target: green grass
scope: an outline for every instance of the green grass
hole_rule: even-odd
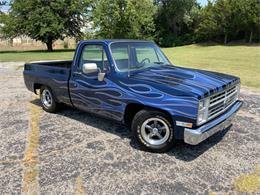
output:
[[[163,48],[163,50],[173,64],[180,66],[202,69],[210,70],[234,75],[239,76],[244,86],[252,87],[260,89],[260,45],[249,46],[245,45],[236,46],[229,46],[215,45],[211,46],[197,45],[190,45],[188,46],[177,47],[171,48]],[[0,61],[23,61],[25,62],[39,60],[71,59],[73,58],[74,51],[70,50],[60,50],[52,53],[48,53],[43,51],[15,52],[0,52]]]
[[[252,87],[260,89],[260,46],[224,46],[220,45],[212,46],[188,45],[190,46],[177,47],[173,48],[164,48],[163,50],[173,64],[180,66],[202,69],[220,72],[235,75],[241,78],[242,85],[249,87]]]
[[[70,60],[73,58],[74,54],[74,50],[58,50],[53,52],[39,51],[40,50],[36,51],[0,51],[0,62],[14,62],[18,61],[25,62],[35,61],[44,60],[60,60],[58,59]]]

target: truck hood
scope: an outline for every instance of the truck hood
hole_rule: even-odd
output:
[[[236,83],[240,83],[240,79],[237,77],[225,74],[207,71],[203,70],[191,69],[178,67],[171,65],[161,66],[149,68],[141,70],[134,72],[129,79],[136,83],[142,83],[153,84],[153,86],[162,91],[164,91],[170,94],[179,95],[195,96],[199,99],[205,97],[222,90],[227,87]]]

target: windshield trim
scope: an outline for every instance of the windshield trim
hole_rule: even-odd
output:
[[[118,68],[114,58],[113,53],[111,47],[112,44],[119,43],[151,43],[158,47],[159,49],[159,50],[163,56],[169,63],[170,64],[163,64],[166,65],[172,65],[171,61],[167,58],[167,57],[162,51],[158,45],[152,41],[138,40],[130,41],[132,40],[121,40],[119,41],[114,41],[109,43],[108,46],[109,52],[110,52],[113,63],[113,65],[115,68],[116,72],[125,73],[136,71],[140,71],[142,69],[130,70],[128,69],[127,71],[123,71]],[[148,66],[147,68],[149,68]]]

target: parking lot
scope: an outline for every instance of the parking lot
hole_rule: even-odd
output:
[[[96,194],[215,194],[249,192],[260,193],[260,100],[260,93],[242,87],[240,97],[244,102],[243,107],[234,119],[232,126],[224,131],[219,133],[197,146],[190,146],[180,142],[168,153],[158,154],[141,151],[135,143],[131,141],[131,132],[119,124],[70,108],[65,108],[56,114],[48,114],[41,109],[39,99],[25,88],[22,75],[23,63],[0,63],[0,190],[0,194],[9,193],[19,194],[21,193],[36,194],[40,192],[44,194]]]

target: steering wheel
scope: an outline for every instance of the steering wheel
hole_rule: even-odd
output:
[[[151,62],[149,58],[147,58],[143,59],[140,63],[141,64],[145,64],[146,60],[149,64]]]

